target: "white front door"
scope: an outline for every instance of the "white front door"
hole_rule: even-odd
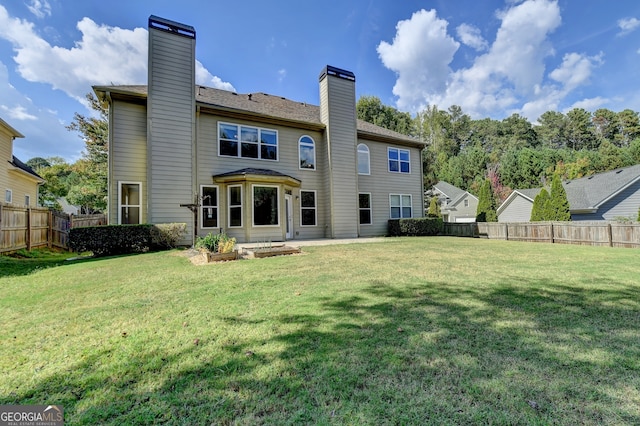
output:
[[[293,206],[292,195],[286,194],[285,197],[285,201],[286,223],[286,240],[293,239]]]

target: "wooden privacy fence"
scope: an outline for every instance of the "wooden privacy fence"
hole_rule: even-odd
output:
[[[96,215],[70,215],[60,212],[55,212],[42,208],[34,208],[20,207],[8,204],[0,204],[0,253],[47,246],[52,247],[68,248],[68,230],[74,227],[106,225],[106,216],[102,214]]]
[[[472,223],[468,224],[454,223],[445,223],[444,235],[459,236],[472,236],[506,240],[599,246],[640,248],[640,223],[618,223],[601,221],[595,222],[538,222],[516,223]]]

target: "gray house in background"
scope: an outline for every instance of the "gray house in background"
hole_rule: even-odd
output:
[[[640,164],[622,168],[577,179],[563,182],[563,186],[566,192],[570,207],[572,221],[588,221],[611,220],[622,217],[636,220],[640,206]],[[515,190],[498,209],[498,222],[529,222],[533,201],[541,189],[537,189]]]
[[[436,185],[434,185],[431,192],[432,196],[437,196],[440,202],[442,216],[445,222],[475,222],[478,203],[478,198],[469,192],[443,181],[439,181]]]

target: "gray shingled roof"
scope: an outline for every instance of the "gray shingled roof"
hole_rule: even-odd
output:
[[[29,174],[30,174],[39,179],[44,179],[39,175],[30,167],[17,158],[14,154],[12,157],[12,161],[8,162],[11,164],[17,168],[18,168]]]
[[[440,181],[433,187],[442,193],[453,202],[466,193],[463,189],[457,187],[445,181]]]
[[[640,164],[605,172],[582,178],[569,181],[563,183],[572,210],[589,209],[598,207],[606,201],[640,178]]]
[[[254,114],[288,121],[301,123],[320,129],[325,128],[320,119],[320,108],[315,105],[290,100],[283,97],[270,95],[265,93],[239,94],[233,92],[197,85],[196,90],[196,101],[204,108],[218,109],[247,114]],[[357,130],[363,136],[368,136],[395,139],[403,143],[422,147],[426,144],[416,139],[375,125],[358,119],[357,124]],[[119,86],[94,86],[95,92],[109,92],[122,95],[143,98],[147,98],[147,85],[121,85]]]

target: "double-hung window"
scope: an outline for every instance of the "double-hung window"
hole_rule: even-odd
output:
[[[370,154],[368,146],[364,144],[359,144],[357,147],[358,174],[365,175],[370,175]]]
[[[317,191],[300,191],[301,207],[301,226],[316,226],[317,224],[316,192]]]
[[[201,185],[201,224],[202,228],[218,228],[218,188],[215,186],[211,186]]]
[[[253,226],[279,226],[279,192],[277,186],[264,186],[254,185],[252,189],[253,191]]]
[[[404,194],[390,194],[390,219],[408,218],[412,218],[412,196]]]
[[[315,145],[314,140],[310,137],[305,135],[300,138],[299,143],[299,162],[300,160],[299,168],[309,170],[316,170],[316,162]]]
[[[359,193],[359,223],[362,225],[367,225],[372,223],[371,195],[370,193]]]
[[[228,187],[228,197],[229,219],[229,228],[238,227],[242,227],[242,185],[233,185]]]
[[[389,172],[398,173],[410,173],[410,155],[409,150],[396,148],[388,148],[388,168]]]
[[[224,156],[259,159],[266,160],[278,160],[278,135],[276,130],[226,123],[218,123],[218,151],[220,156]]]
[[[119,207],[118,224],[137,224],[141,223],[141,213],[142,207],[141,188],[142,184],[139,182],[119,182],[119,190],[118,201]]]

